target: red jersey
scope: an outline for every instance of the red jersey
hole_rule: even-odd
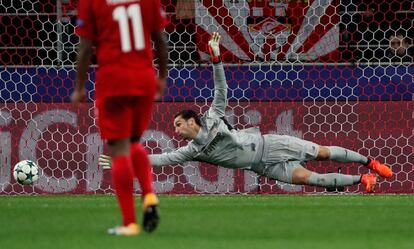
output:
[[[164,13],[161,8],[159,0],[79,0],[78,7],[78,15],[76,33],[80,36],[86,38],[91,39],[96,47],[97,61],[99,66],[96,74],[96,98],[101,98],[113,96],[138,95],[151,95],[155,94],[156,86],[156,75],[153,66],[153,55],[151,39],[151,33],[161,31],[167,24]]]

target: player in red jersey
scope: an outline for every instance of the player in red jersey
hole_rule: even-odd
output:
[[[139,140],[150,120],[153,102],[156,95],[162,95],[166,86],[167,70],[167,47],[163,32],[166,22],[165,15],[161,8],[159,0],[80,0],[78,4],[78,15],[76,32],[80,37],[80,42],[78,50],[76,85],[71,97],[72,103],[78,103],[86,99],[85,83],[92,53],[95,45],[98,65],[95,88],[97,117],[102,139],[107,140],[110,152],[113,156],[112,180],[115,191],[122,214],[123,220],[123,225],[109,229],[108,234],[129,236],[139,234],[140,228],[136,222],[133,192],[133,176],[137,177],[141,186],[144,218],[143,225],[145,231],[151,232],[157,227],[159,220],[157,209],[159,202],[153,190],[151,166],[146,152]],[[153,53],[151,39],[154,43],[155,49],[155,55],[159,65],[158,80],[153,65]]]

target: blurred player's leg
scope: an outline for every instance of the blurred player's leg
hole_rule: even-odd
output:
[[[112,179],[118,201],[122,213],[123,219],[123,225],[126,226],[132,223],[136,223],[135,208],[133,193],[133,179],[134,173],[131,159],[128,154],[129,150],[129,143],[128,139],[124,139],[115,142],[110,146],[110,150],[112,150],[114,155],[112,159],[113,164],[112,167]]]
[[[128,225],[131,223],[135,223],[135,211],[133,194],[133,177],[132,164],[129,156],[117,156],[113,157],[112,178],[114,186],[123,218],[123,222],[124,226]]]
[[[146,151],[143,146],[139,143],[139,139],[147,128],[151,119],[152,108],[153,104],[153,96],[141,96],[135,99],[134,108],[132,132],[134,135],[131,139],[131,156],[135,174],[140,184],[142,191],[142,198],[149,193],[153,193],[153,189],[152,184],[153,180],[152,175],[152,168]]]
[[[136,111],[134,118],[132,132],[137,135],[131,139],[131,156],[135,174],[140,184],[142,192],[143,212],[143,227],[146,232],[153,232],[157,227],[159,222],[158,207],[159,203],[158,199],[154,193],[152,183],[153,183],[152,168],[146,151],[143,146],[139,142],[139,138],[143,133],[147,127],[151,118],[152,107],[153,103],[153,96],[142,96],[136,99]]]
[[[135,204],[133,194],[133,170],[131,158],[129,155],[125,155],[124,152],[128,152],[129,149],[122,149],[117,152],[115,152],[112,161],[112,179],[117,199],[121,210],[123,221],[123,226],[112,228],[108,230],[108,233],[112,235],[131,236],[139,234],[139,227],[136,223],[135,208]],[[126,147],[130,144],[128,139],[125,139],[121,141],[124,144],[119,147]],[[110,146],[111,150],[117,150],[112,146],[119,146],[119,143],[115,143],[116,144]]]
[[[133,182],[134,172],[130,152],[130,143],[132,120],[132,111],[134,107],[133,97],[124,96],[122,97],[112,97],[95,102],[98,109],[98,120],[102,137],[108,140],[109,151],[112,156],[112,178],[113,184],[123,219],[123,226],[113,228],[108,230],[108,234],[130,236],[139,234],[139,227],[136,223],[135,206],[133,191]]]
[[[153,232],[157,227],[159,223],[159,217],[157,209],[158,209],[159,201],[157,197],[154,193],[149,193],[144,196],[143,203],[143,208],[144,212],[143,217],[144,215],[143,222],[143,227],[146,232]]]
[[[142,190],[143,210],[143,227],[145,231],[150,232],[154,231],[158,225],[159,221],[158,208],[159,203],[158,199],[154,193],[152,185],[153,180],[150,162],[146,151],[140,143],[132,143],[131,146],[131,154],[133,161],[135,173],[139,181]]]
[[[153,181],[152,172],[152,168],[146,151],[142,145],[138,142],[131,143],[131,155],[134,171],[137,178],[140,184],[142,192],[142,198],[149,193],[153,193],[153,187],[152,185]]]
[[[112,228],[108,229],[108,234],[112,235],[121,236],[134,236],[139,234],[140,230],[139,226],[135,223],[132,223],[127,226],[119,226]]]

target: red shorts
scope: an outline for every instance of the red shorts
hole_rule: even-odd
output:
[[[154,98],[153,96],[121,96],[117,97],[109,97],[97,100],[96,101],[96,115],[102,138],[108,140],[127,138],[134,136],[141,136],[149,124],[151,117]]]

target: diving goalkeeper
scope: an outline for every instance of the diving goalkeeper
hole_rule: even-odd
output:
[[[377,178],[375,174],[351,175],[336,173],[320,174],[306,169],[306,162],[313,160],[331,160],[344,163],[361,163],[381,176],[388,178],[393,174],[390,168],[374,159],[368,158],[356,152],[338,146],[322,146],[315,143],[290,136],[284,135],[267,134],[263,135],[257,127],[240,130],[236,130],[228,124],[225,118],[225,111],[227,104],[227,87],[224,70],[220,57],[219,43],[220,35],[214,32],[209,42],[209,47],[214,70],[214,99],[210,108],[201,118],[192,110],[183,110],[176,114],[174,120],[175,131],[181,138],[191,140],[188,144],[170,153],[154,154],[149,156],[153,166],[173,165],[189,161],[199,161],[221,166],[227,168],[237,168],[254,171],[259,175],[287,183],[317,186],[328,188],[340,187],[359,184],[364,184],[367,193],[374,192]],[[111,167],[111,158],[103,155],[98,159],[103,167]]]

